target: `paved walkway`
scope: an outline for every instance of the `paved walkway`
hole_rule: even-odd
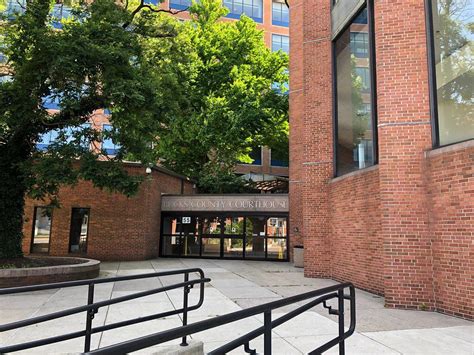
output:
[[[331,280],[305,278],[301,269],[296,269],[290,263],[189,259],[159,259],[141,262],[102,263],[101,273],[103,277],[108,277],[200,266],[212,281],[206,288],[204,305],[189,315],[189,323],[334,284]],[[356,295],[357,305],[357,331],[346,343],[346,354],[447,354],[451,355],[474,354],[474,325],[470,322],[436,313],[385,309],[381,297],[359,290]],[[273,336],[273,354],[299,354],[311,351],[337,334],[337,324],[334,318],[319,306],[274,329]],[[0,322],[3,323],[48,313],[86,303],[87,291],[85,286],[20,295],[0,297]],[[94,325],[108,324],[128,318],[142,316],[180,307],[182,303],[182,290],[173,290],[165,294],[149,296],[138,301],[118,304],[102,309],[94,320]],[[0,333],[0,343],[7,344],[29,341],[66,332],[84,329],[85,315],[81,314],[58,320],[39,324],[20,331]],[[94,335],[91,347],[96,348],[182,325],[178,315]],[[203,341],[207,352],[263,324],[263,317],[258,316],[197,334],[192,338]],[[96,300],[107,299],[182,281],[181,276],[149,280],[140,280],[96,286]],[[28,351],[23,353],[44,354],[82,352],[83,339],[77,339]],[[263,354],[263,339],[259,338],[250,344]],[[165,349],[163,345],[140,353],[149,353]],[[198,295],[197,290],[192,290],[190,302],[194,302]],[[274,314],[275,318],[292,308],[288,307]],[[244,354],[240,348],[232,353]],[[336,347],[326,353],[337,353]],[[176,345],[180,341],[169,342]]]

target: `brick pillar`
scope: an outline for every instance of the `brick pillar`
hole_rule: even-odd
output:
[[[303,231],[305,250],[305,275],[316,277],[329,277],[329,244],[328,240],[329,222],[329,205],[328,182],[333,177],[333,147],[332,104],[331,54],[330,25],[330,0],[308,0],[303,2],[303,42],[304,82],[303,86],[304,98],[303,102],[304,112],[302,128],[303,132],[303,149],[302,174],[303,178],[302,195],[302,205],[304,210]],[[323,15],[314,16],[315,11]]]
[[[303,245],[303,239],[302,237],[303,225],[302,190],[303,176],[302,178],[303,146],[303,134],[304,130],[303,119],[304,114],[303,99],[303,10],[303,0],[296,0],[291,2],[290,15],[290,69],[289,118],[290,122],[289,147],[289,174],[290,178],[289,187],[289,194],[290,212],[289,216],[290,222],[290,244],[289,249],[291,260],[293,260],[293,245]]]
[[[426,43],[424,0],[400,0],[396,1],[382,0],[375,2],[375,21],[377,73],[377,89],[379,153],[380,193],[382,219],[381,223],[384,248],[384,281],[386,305],[390,307],[427,309],[431,309],[433,305],[431,239],[429,235],[425,185],[424,151],[432,148],[429,103],[428,69]]]

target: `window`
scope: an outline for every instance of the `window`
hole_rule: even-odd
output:
[[[107,133],[103,136],[102,145],[102,150],[108,155],[116,155],[120,149],[120,145],[116,144],[111,136],[112,132],[113,134],[113,129],[112,125],[108,124],[104,124],[103,127],[103,132]]]
[[[352,32],[350,33],[351,39],[350,43],[351,45],[351,50],[355,57],[358,58],[368,58],[369,53],[368,46],[368,33],[364,32]]]
[[[89,227],[90,208],[72,208],[71,220],[70,233],[70,242],[69,251],[72,253],[87,253],[87,243]]]
[[[251,159],[253,159],[252,165],[262,165],[262,147],[258,146],[260,147],[255,147],[249,155]]]
[[[239,19],[242,14],[244,14],[251,18],[257,22],[263,22],[263,4],[262,0],[224,0],[224,6],[228,8],[230,12],[226,17],[234,18]]]
[[[144,0],[144,4],[152,5],[157,6],[158,4],[158,0]],[[170,1],[170,5],[171,3],[173,1]]]
[[[284,151],[277,149],[271,149],[270,153],[271,155],[271,166],[280,167],[289,167],[288,150]]]
[[[81,147],[89,149],[90,141],[85,133],[84,134],[80,133],[85,130],[90,129],[91,126],[88,122],[77,127],[68,127],[62,130],[53,130],[41,135],[39,140],[36,145],[37,149],[42,151],[46,150],[52,144],[56,142],[60,139],[60,134],[64,135],[65,143],[70,143],[74,141],[79,141]]]
[[[371,67],[371,61],[369,57],[369,42],[373,38],[369,34],[369,26],[367,20],[367,11],[365,7],[352,23],[339,35],[334,44],[335,57],[336,105],[336,175],[342,175],[349,172],[368,167],[375,164],[375,151],[374,134],[373,130],[375,118],[372,108],[373,95],[371,91],[372,72]],[[357,53],[366,55],[357,55]]]
[[[433,114],[437,124],[437,128],[435,145],[446,145],[474,138],[474,94],[473,38],[474,1],[470,0],[454,0],[448,1],[432,0],[431,16],[432,20],[432,65],[433,79],[432,92],[434,100]]]
[[[191,6],[191,0],[170,0],[170,8],[180,10],[185,10]]]
[[[281,50],[286,53],[289,54],[289,38],[288,36],[273,34],[272,37],[272,51],[276,51]]]
[[[272,4],[272,24],[275,25],[288,27],[289,25],[289,10],[285,3],[277,1],[273,1]]]
[[[53,5],[52,16],[52,24],[54,28],[61,29],[62,27],[61,20],[64,19],[70,18],[72,16],[71,11],[71,7],[61,3],[57,3]]]
[[[51,232],[52,207],[35,207],[34,212],[33,239],[32,237],[31,252],[34,253],[49,253],[49,248]]]

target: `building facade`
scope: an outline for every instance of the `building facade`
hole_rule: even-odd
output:
[[[386,307],[435,310],[465,318],[473,319],[474,231],[474,89],[472,24],[474,13],[473,1],[403,0],[399,1],[357,0],[296,0],[291,3],[290,112],[290,220],[292,243],[304,244],[305,275],[315,277],[326,277],[353,282],[356,286],[385,296]]]
[[[161,214],[161,200],[163,194],[194,194],[194,184],[184,177],[159,167],[148,170],[143,165],[125,162],[124,167],[130,175],[142,175],[144,179],[136,196],[128,197],[119,193],[111,193],[95,187],[89,181],[79,181],[74,187],[61,187],[58,195],[61,205],[58,209],[50,206],[48,201],[27,199],[25,207],[23,249],[24,254],[60,256],[84,256],[101,260],[141,260],[157,257],[159,253]]]

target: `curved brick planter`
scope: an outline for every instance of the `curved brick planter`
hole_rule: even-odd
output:
[[[66,258],[54,257],[54,259],[64,259],[68,260],[75,259],[83,262],[73,264],[52,266],[30,268],[0,269],[0,288],[22,286],[49,283],[84,279],[94,278],[99,275],[100,267],[100,261],[82,258]]]

